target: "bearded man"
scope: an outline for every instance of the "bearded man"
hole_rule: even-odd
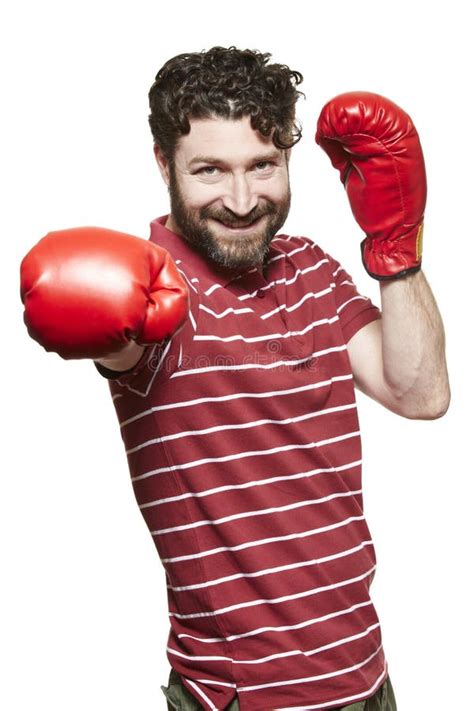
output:
[[[150,90],[150,123],[156,160],[170,197],[170,212],[152,221],[150,240],[98,228],[78,228],[50,233],[22,261],[22,295],[29,335],[64,358],[90,358],[109,383],[122,434],[136,498],[166,572],[170,627],[167,654],[171,667],[168,685],[162,687],[169,708],[245,711],[328,709],[394,711],[396,704],[382,644],[380,623],[369,594],[377,560],[363,509],[361,443],[355,393],[356,388],[396,414],[411,419],[434,419],[446,413],[450,397],[441,317],[420,264],[426,185],[422,149],[410,116],[387,98],[367,92],[348,92],[327,102],[318,120],[316,139],[340,174],[356,220],[366,235],[360,248],[366,272],[380,283],[381,309],[360,293],[342,265],[310,237],[280,233],[290,209],[289,160],[302,132],[294,117],[302,75],[256,51],[215,47],[206,52],[182,54],[165,62]]]

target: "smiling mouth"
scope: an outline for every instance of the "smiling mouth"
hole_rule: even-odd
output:
[[[262,216],[251,222],[240,225],[229,225],[219,220],[214,219],[219,225],[230,232],[248,232],[252,230],[259,223],[263,216]]]

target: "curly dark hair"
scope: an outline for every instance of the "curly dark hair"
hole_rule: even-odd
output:
[[[299,96],[305,95],[295,88],[304,80],[299,72],[290,70],[288,66],[274,63],[268,64],[271,54],[252,50],[240,50],[233,46],[226,48],[217,46],[205,51],[180,54],[167,61],[157,74],[148,95],[151,112],[148,118],[155,145],[160,147],[168,161],[172,163],[179,136],[190,133],[189,119],[209,118],[214,116],[232,119],[250,116],[252,128],[266,137],[271,135],[273,143],[277,148],[284,149],[290,148],[300,140],[302,133],[301,127],[295,119],[295,106]]]

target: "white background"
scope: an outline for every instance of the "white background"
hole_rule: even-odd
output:
[[[400,711],[472,709],[472,421],[471,314],[473,114],[471,22],[465,2],[436,3],[351,1],[273,4],[243,1],[179,3],[108,0],[18,2],[5,4],[0,19],[1,84],[2,258],[2,466],[0,503],[1,575],[1,663],[0,706],[7,711],[154,711],[167,708],[159,685],[167,683],[169,665],[165,655],[168,627],[164,572],[133,496],[124,451],[107,384],[88,361],[67,361],[46,352],[26,334],[19,295],[19,266],[22,256],[49,230],[81,225],[106,226],[148,238],[148,222],[168,211],[167,195],[155,166],[147,118],[147,93],[161,64],[178,53],[232,45],[272,52],[274,59],[302,72],[307,99],[298,103],[305,136],[292,153],[293,206],[285,231],[312,237],[346,267],[360,290],[380,305],[378,283],[365,273],[359,255],[360,230],[353,219],[339,176],[313,141],[315,122],[323,103],[342,91],[367,90],[387,95],[412,115],[423,145],[429,182],[423,267],[445,322],[452,400],[448,415],[436,421],[412,421],[400,418],[358,393],[363,440],[365,508],[379,563],[371,593],[381,621],[384,646]]]

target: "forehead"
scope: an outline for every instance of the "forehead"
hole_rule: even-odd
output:
[[[198,156],[208,156],[230,161],[251,159],[255,155],[269,154],[282,152],[275,147],[270,137],[265,137],[251,127],[250,117],[244,117],[240,119],[229,119],[213,117],[206,119],[190,119],[190,133],[179,138],[175,156],[176,160],[181,160],[187,163]]]

